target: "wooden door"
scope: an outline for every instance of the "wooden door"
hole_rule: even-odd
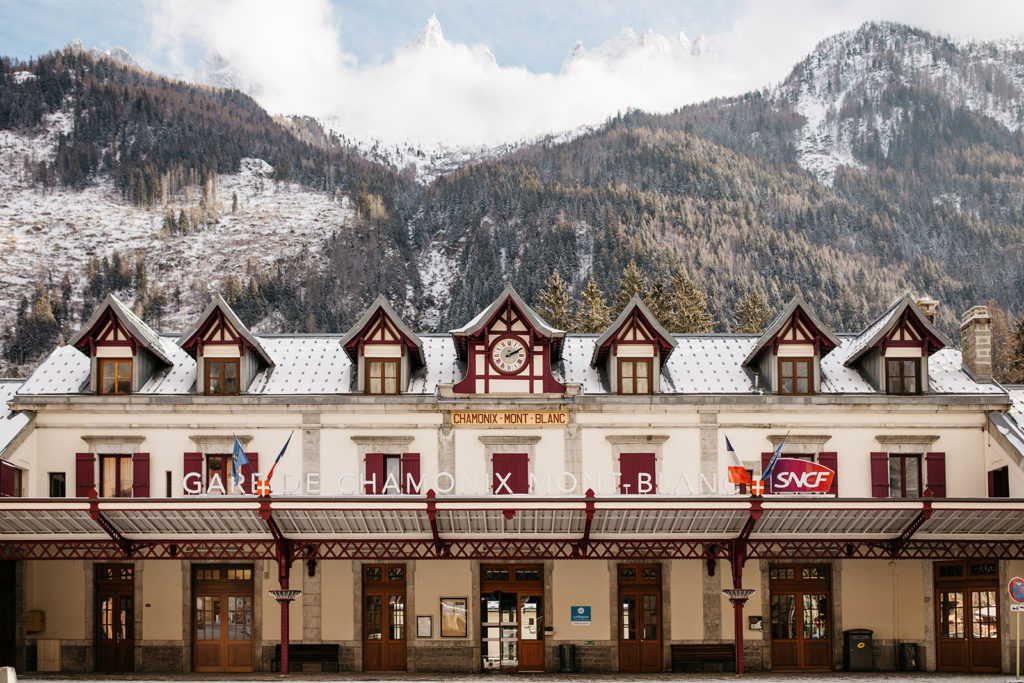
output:
[[[16,663],[16,596],[16,565],[14,561],[0,561],[0,667],[7,666],[14,667]]]
[[[938,644],[937,651],[937,669],[946,671],[999,672],[1001,667],[999,628],[999,592],[996,561],[975,561],[971,562],[939,563],[936,567],[935,576],[936,632]]]
[[[771,670],[830,670],[832,662],[831,605],[830,568],[826,565],[785,565],[770,567],[770,608]]]
[[[618,570],[619,594],[619,637],[619,669],[623,672],[662,672],[662,633],[660,567],[656,565],[621,565]]]
[[[404,565],[364,565],[363,570],[363,667],[365,671],[405,671],[407,667],[407,648],[406,644],[407,616],[405,570]]]
[[[509,671],[544,671],[544,648],[543,567],[539,565],[481,565],[481,639],[482,669],[486,671],[498,670]]]
[[[130,565],[97,565],[96,570],[96,620],[96,672],[132,672],[134,668],[134,568]]]
[[[252,566],[232,565],[218,566],[198,565],[193,568],[193,670],[197,672],[254,672],[253,595]]]

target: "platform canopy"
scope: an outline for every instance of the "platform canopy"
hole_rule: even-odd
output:
[[[961,557],[1024,558],[1024,502],[977,499],[926,499],[898,500],[811,498],[800,496],[681,498],[646,496],[527,498],[518,496],[464,497],[397,496],[307,497],[199,496],[187,499],[7,499],[0,501],[0,559],[273,559],[282,551],[297,559],[420,559],[453,558],[498,559],[729,559],[741,544],[745,559],[889,558],[952,559]]]

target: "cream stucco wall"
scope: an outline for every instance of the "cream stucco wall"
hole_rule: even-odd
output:
[[[703,614],[703,599],[702,592],[704,563],[698,560],[676,560],[671,563],[670,584],[671,605],[663,605],[663,609],[671,609],[671,640],[700,640],[704,639]]]
[[[925,585],[924,562],[915,560],[891,561],[859,560],[844,561],[841,579],[842,601],[842,623],[844,629],[865,628],[874,630],[874,639],[895,639],[903,641],[925,640],[925,620],[931,618],[923,599],[932,589]]]
[[[262,604],[262,640],[267,641],[279,641],[281,632],[281,612],[279,604],[268,592],[278,589],[277,566],[274,561],[264,561],[262,565],[264,576],[263,584],[265,589],[261,595],[256,595],[256,605]],[[303,599],[301,595],[291,603],[289,614],[289,639],[293,642],[298,642],[302,640],[303,630]],[[302,575],[305,570],[305,563],[297,562],[292,566],[289,576],[289,584],[291,588],[302,589]]]
[[[86,596],[92,594],[94,588],[87,582],[83,561],[46,561],[26,561],[26,610],[41,610],[45,612],[46,627],[44,632],[29,636],[33,638],[56,639],[84,639],[92,636],[86,635]]]
[[[143,640],[181,640],[183,632],[182,590],[183,580],[182,563],[175,561],[145,561],[140,563],[142,583],[143,613]]]
[[[554,626],[554,640],[607,640],[612,638],[609,592],[616,590],[612,582],[614,577],[610,574],[608,562],[601,560],[582,560],[567,562],[554,562],[552,577],[552,603],[554,614],[546,619],[545,623]],[[571,625],[571,606],[591,606],[591,626]]]
[[[469,561],[443,560],[445,561],[416,561],[415,566],[414,579],[415,615],[411,615],[410,628],[410,638],[420,639],[416,637],[416,616],[427,615],[432,617],[432,640],[440,640],[440,601],[442,597],[467,599],[467,636],[463,639],[446,637],[444,640],[451,643],[462,641],[468,642],[474,631],[474,624],[479,622],[479,603],[470,592],[473,582],[473,563]]]
[[[318,570],[321,574],[321,620],[322,638],[326,641],[349,641],[355,639],[354,626],[354,583],[357,577],[351,561],[326,560],[318,563]]]

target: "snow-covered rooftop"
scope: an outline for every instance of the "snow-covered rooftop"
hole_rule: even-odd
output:
[[[30,422],[31,418],[23,412],[13,413],[7,405],[24,381],[20,379],[0,379],[0,453],[2,453]]]

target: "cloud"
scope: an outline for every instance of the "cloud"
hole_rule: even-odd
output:
[[[267,0],[179,0],[150,6],[152,61],[167,63],[184,75],[200,79],[200,67],[189,63],[191,54],[216,54],[228,63],[236,83],[251,93],[272,114],[308,114],[330,121],[341,133],[393,143],[411,141],[426,145],[485,145],[538,136],[596,123],[631,107],[659,113],[707,98],[737,94],[778,82],[823,37],[873,19],[898,21],[941,32],[956,32],[980,38],[993,38],[1024,31],[1024,4],[979,0],[968,6],[954,0],[870,0],[824,3],[820,0],[752,1],[741,7],[732,24],[703,42],[690,43],[685,37],[627,30],[597,46],[579,46],[557,75],[498,65],[488,48],[445,41],[438,26],[429,25],[410,45],[397,48],[389,61],[363,65],[343,50],[340,37],[343,18],[327,0],[299,0],[285,4]]]

